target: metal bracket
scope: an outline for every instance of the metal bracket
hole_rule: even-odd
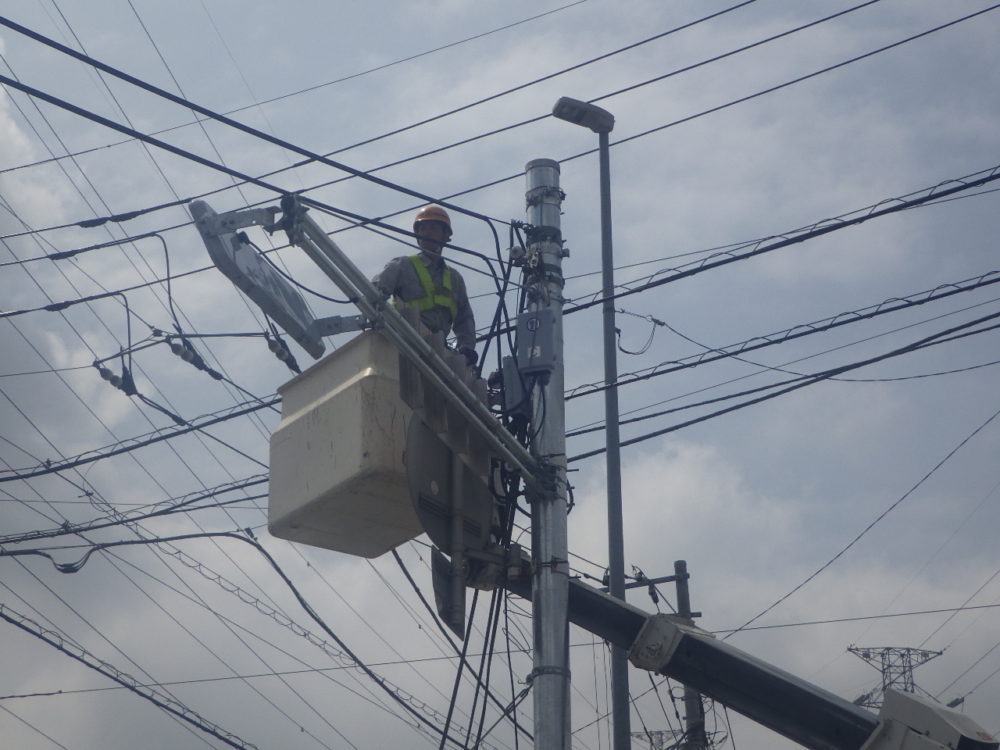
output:
[[[630,647],[628,655],[630,661],[637,667],[658,673],[670,662],[684,635],[694,635],[715,638],[712,634],[687,623],[684,619],[673,615],[658,614],[648,617],[635,640]]]
[[[310,326],[306,334],[322,337],[330,336],[345,332],[356,331],[371,327],[371,321],[362,315],[354,316],[334,316],[316,319]]]
[[[276,217],[280,210],[277,206],[262,208],[232,211],[212,216],[207,216],[200,220],[200,224],[208,231],[216,235],[234,232],[240,229],[252,226],[261,226],[271,234],[277,228]]]

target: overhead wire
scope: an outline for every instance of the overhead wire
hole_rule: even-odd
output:
[[[213,120],[272,144],[288,150],[372,183],[429,203],[438,203],[454,211],[478,219],[487,219],[484,215],[375,176],[301,147],[216,112],[140,79],[83,53],[79,52],[7,18],[0,17],[0,24],[31,39],[145,91],[208,117]],[[274,189],[260,180],[239,173],[219,163],[213,167],[230,175],[268,189]],[[177,150],[164,142],[140,133],[130,126],[131,135],[146,143],[163,148],[176,154]],[[3,82],[29,94],[23,85],[6,77],[2,77]],[[39,98],[61,107],[70,103],[57,103],[56,98],[46,95]],[[106,126],[112,121],[101,118]],[[115,123],[117,130],[123,130],[122,126]],[[101,116],[91,113],[90,119]],[[323,209],[332,207],[315,204]]]
[[[827,618],[823,619],[749,626],[742,628],[738,632],[746,632],[823,625],[837,624],[853,622],[870,621],[942,614],[958,612],[1000,609],[1000,602],[995,604],[973,605],[966,605],[956,608],[944,608],[892,613],[885,613],[874,615],[851,616],[836,618]],[[729,629],[714,629],[710,632],[716,635],[725,635],[737,632],[736,628]]]
[[[326,655],[338,662],[341,666],[318,670],[312,664],[282,648],[277,644],[264,638],[257,630],[224,615],[211,607],[201,598],[183,592],[144,569],[122,560],[166,588],[208,611],[229,626],[238,629],[280,653],[304,666],[313,667],[307,671],[317,673],[365,701],[398,717],[375,692],[354,675],[354,665],[343,652],[336,649],[333,645],[300,626],[286,614],[265,604],[248,592],[227,581],[219,574],[209,570],[201,563],[188,556],[175,547],[169,554],[177,558],[185,565],[195,570],[208,580],[218,583],[225,591],[233,593],[245,604],[251,604],[255,609],[320,649]],[[329,670],[349,669],[361,687],[368,689],[369,695],[364,695],[332,677]],[[381,662],[370,666],[388,666],[397,662]],[[397,686],[391,687],[405,699],[405,693]],[[183,680],[176,684],[197,683],[201,680]],[[241,679],[251,677],[246,675],[235,675],[230,679]],[[433,710],[424,704],[423,709],[431,714]],[[273,672],[277,676],[286,673]],[[168,686],[175,683],[160,683]]]
[[[152,675],[133,658],[103,632],[89,621],[81,612],[47,584],[18,559],[14,561],[45,590],[49,593],[102,640],[134,666],[150,680],[154,680]],[[55,623],[40,613],[7,585],[0,581],[1,585],[24,602],[51,625],[54,633],[57,629]],[[174,716],[170,716],[174,721],[198,738],[197,733]],[[143,590],[122,570],[113,565],[115,569],[141,591]],[[58,637],[63,641],[73,641],[64,634]],[[178,700],[168,689],[166,693],[172,700]],[[172,613],[164,612],[168,617],[173,618]],[[74,647],[82,648],[78,644],[73,642]],[[4,604],[0,604],[1,610]]]
[[[0,470],[0,482],[28,479],[53,473],[131,451],[236,418],[280,403],[280,397],[274,396],[252,401],[244,402],[217,412],[207,414],[187,420],[187,426],[176,426],[157,429],[150,433],[132,438],[96,451],[92,450],[63,461],[55,462],[48,460],[39,466],[11,472]]]
[[[47,631],[33,621],[16,613],[10,607],[0,603],[0,618],[41,640],[87,667],[118,683],[162,709],[232,747],[242,750],[250,750],[257,747],[246,742],[236,735],[209,721],[171,697],[152,688],[141,686],[139,682],[127,674],[113,667],[106,660],[99,660],[81,647],[71,647],[61,638],[51,631]]]
[[[706,351],[677,360],[662,362],[643,370],[622,374],[612,385],[599,382],[576,386],[566,390],[566,399],[570,400],[613,388],[618,388],[642,381],[765,348],[902,310],[920,306],[959,294],[974,291],[1000,282],[1000,269],[957,282],[941,284],[932,289],[900,296],[895,296],[876,304],[841,313],[815,321],[795,325],[776,332],[758,335],[740,342],[719,347],[704,347]]]
[[[780,370],[789,366],[864,344],[911,329],[987,306],[995,304],[1000,298],[994,298],[919,321],[910,323],[847,343],[841,344],[784,362],[776,369]],[[660,405],[672,402],[759,376],[764,370],[757,371],[735,377],[707,386],[700,387],[695,390],[619,413],[621,417],[648,410]],[[604,423],[596,421],[571,430],[582,434],[591,432]]]
[[[772,391],[732,406],[627,440],[621,441],[620,445],[624,447],[667,434],[777,397],[830,379],[836,375],[921,349],[949,342],[972,335],[986,333],[1000,328],[1000,324],[973,331],[967,330],[974,326],[997,319],[1000,313],[994,313],[931,335],[910,344],[870,358],[799,377],[742,392],[704,401],[705,405],[763,391]],[[569,457],[568,461],[573,462],[605,453],[606,447]]]
[[[734,50],[715,57],[669,73],[639,84],[634,85],[624,90],[607,94],[592,100],[597,101],[622,93],[627,90],[631,90],[639,86],[660,81],[666,78],[701,66],[755,47],[761,44],[775,40],[796,32],[864,7],[880,0],[868,0],[868,1],[852,8],[804,25],[757,42]],[[405,159],[368,170],[367,172],[370,173],[428,156],[449,149],[459,146],[515,128],[551,117],[551,114],[547,114],[497,129],[426,152]],[[521,172],[469,189],[440,198],[439,203],[462,195],[499,184],[521,176],[524,172]],[[130,212],[109,219],[117,221],[126,220],[151,211],[169,207],[195,199],[191,198],[185,201],[169,203]],[[594,153],[593,149],[566,158],[560,161],[570,161]],[[301,192],[305,192],[334,184],[341,180],[333,180],[309,188]],[[266,174],[265,177],[272,176],[285,170],[276,170]],[[742,3],[723,11],[735,10],[743,5]],[[708,113],[697,114],[685,119],[690,120]],[[213,191],[196,197],[205,197],[219,191]],[[133,138],[139,138],[141,134],[132,134]],[[349,179],[356,175],[352,174],[343,179]],[[694,23],[698,23],[709,18],[707,17]],[[158,146],[159,142],[152,138],[151,142],[155,141]],[[63,226],[73,226],[71,223]],[[610,144],[615,146],[618,142]],[[408,208],[403,211],[413,210]],[[762,95],[759,93],[753,96]],[[446,206],[451,205],[445,202]],[[666,125],[661,127],[670,127]],[[334,154],[339,152],[330,152]]]
[[[293,595],[300,606],[359,668],[405,710],[425,726],[439,735],[445,734],[441,728],[430,721],[387,686],[386,681],[361,660],[315,611],[288,576],[271,555],[254,537],[230,532],[208,532],[193,534],[184,534],[151,539],[123,540],[82,545],[87,549],[76,562],[59,563],[50,555],[51,550],[80,548],[80,544],[46,549],[10,550],[0,549],[0,557],[39,556],[48,559],[61,573],[75,573],[81,569],[95,552],[125,546],[204,539],[211,537],[219,539],[232,539],[249,545],[255,549],[269,565]],[[463,744],[448,736],[450,741],[459,747]]]
[[[15,719],[23,724],[53,744],[64,750],[70,750],[67,747],[22,717],[6,706],[0,704],[0,709],[7,713]]]
[[[530,22],[581,4],[588,0],[575,0],[568,4],[477,34],[427,50],[336,79],[259,101],[223,112],[227,116],[256,108],[261,109],[266,105],[360,77],[411,61]],[[80,156],[133,142],[131,139],[81,150],[62,157],[56,157],[22,165],[0,169],[0,174],[42,165],[71,156]],[[152,132],[151,135],[160,135],[197,124],[193,122],[180,124]],[[220,33],[220,38],[228,52],[228,46]],[[210,13],[207,14],[211,22],[215,25]]]
[[[885,509],[846,545],[831,558],[790,590],[739,627],[728,633],[724,640],[743,630],[792,596],[844,555],[872,529],[890,513],[905,501],[966,445],[994,421],[1000,414],[999,410],[991,415],[949,451],[907,491]]]
[[[710,270],[716,269],[734,262],[741,261],[825,235],[839,230],[925,204],[943,196],[955,194],[1000,179],[1000,164],[962,177],[948,180],[897,198],[883,200],[876,204],[819,222],[809,227],[774,236],[745,243],[737,249],[750,248],[748,252],[738,253],[732,250],[714,254],[705,259],[672,269],[666,269],[656,272],[653,277],[669,273],[667,277],[646,282],[635,287],[616,285],[625,289],[616,293],[610,298],[617,299],[651,289]],[[568,307],[564,312],[568,315],[592,307],[604,301],[600,297],[587,302]],[[878,207],[887,203],[893,204],[883,208]]]
[[[190,636],[203,648],[224,666],[228,668],[234,675],[239,673],[233,668],[215,651],[210,647],[196,634],[180,622],[180,620],[170,611],[164,607],[161,603],[151,596],[140,586],[123,570],[118,565],[114,560],[108,560],[113,567],[145,596],[169,619],[173,621],[179,627]],[[151,675],[145,670],[140,667],[138,663],[113,643],[102,633],[92,625],[72,607],[68,603],[62,602],[86,624],[97,632],[105,640],[130,661],[138,667],[151,679]],[[261,692],[253,685],[248,683],[249,687],[287,719],[292,720],[290,716],[282,709]],[[130,528],[136,524],[136,519],[132,519],[125,522],[130,525]],[[84,539],[82,530],[76,529],[72,533],[79,535]],[[313,706],[306,700],[305,704],[318,714]],[[65,521],[63,527],[68,529],[70,525],[68,521]],[[34,577],[41,582],[31,571],[27,571]],[[321,718],[329,725],[329,723],[321,714]],[[201,603],[206,606],[205,601],[201,599]],[[336,728],[330,725],[333,730],[337,732]],[[191,590],[195,597],[200,598]],[[48,586],[42,583],[47,590]],[[260,660],[266,665],[266,661]],[[283,682],[285,678],[281,678]],[[309,736],[313,736],[311,732]],[[238,487],[235,489],[242,489]],[[19,560],[17,562],[21,564]]]
[[[169,253],[164,239],[155,232],[150,234],[150,236],[156,236],[162,242],[164,253],[166,259],[167,279],[166,277],[165,282],[167,293],[167,304],[164,304],[164,308],[168,310],[174,321],[176,327],[179,329],[180,324],[177,320],[177,315],[174,307],[173,300],[170,288],[170,282]],[[150,402],[145,397],[140,394],[137,394],[138,397],[149,405],[168,414],[174,421],[178,421],[174,413],[162,409],[159,405]],[[101,201],[105,208],[109,210],[107,202],[105,201],[96,187],[88,178],[87,181],[91,188]],[[133,259],[126,254],[126,258],[131,266],[136,270],[140,278],[144,278],[142,273],[138,266]],[[111,330],[103,320],[101,316],[95,311],[92,308],[91,311],[106,330],[113,336],[114,336]],[[74,290],[79,294],[76,285],[70,280],[61,267],[57,267],[59,272],[67,281]],[[67,178],[88,205],[90,205],[86,198],[69,175],[63,170]],[[52,301],[50,297],[27,269],[24,270],[35,283],[43,292],[50,302]],[[98,287],[104,289],[102,284],[91,276],[82,271],[83,270],[78,268]],[[39,109],[39,113],[51,130],[55,133],[54,129],[46,116]],[[12,213],[19,222],[26,227],[28,226],[13,210],[13,209],[8,206],[8,210]],[[147,268],[152,272],[152,268],[147,260],[140,254],[140,258],[142,258],[145,263]],[[79,338],[83,339],[82,335],[71,325],[71,327]],[[7,246],[8,251],[16,259],[17,257],[9,246]],[[115,98],[115,101],[124,114],[124,111]],[[36,235],[35,237],[36,243],[41,244]],[[92,295],[91,299],[97,299],[98,297]],[[127,309],[127,298],[125,298],[125,303]],[[113,99],[114,97],[113,93],[109,91]],[[57,11],[61,12],[56,4]],[[166,179],[161,170],[161,175]],[[90,348],[86,341],[83,342]],[[60,309],[58,306],[53,309]],[[70,26],[70,30],[72,34],[72,29]],[[94,350],[91,348],[92,354]],[[87,308],[90,308],[89,303]],[[251,307],[251,314],[253,311]],[[67,26],[69,25],[67,20]],[[167,183],[169,187],[169,181]]]

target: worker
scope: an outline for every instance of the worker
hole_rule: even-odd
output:
[[[394,258],[371,281],[384,295],[394,297],[398,306],[412,306],[420,310],[422,322],[432,331],[447,334],[453,330],[457,341],[457,350],[464,355],[470,366],[476,364],[478,357],[475,347],[475,319],[469,302],[464,280],[458,272],[446,265],[442,257],[443,246],[451,239],[452,233],[450,218],[444,209],[436,205],[428,205],[420,209],[414,217],[413,228],[421,253]]]

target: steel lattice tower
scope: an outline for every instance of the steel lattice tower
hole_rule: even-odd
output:
[[[913,677],[913,670],[940,655],[943,652],[906,647],[858,647],[851,645],[848,650],[881,671],[882,679],[881,688],[872,690],[858,697],[854,702],[858,705],[874,709],[881,708],[884,692],[890,688],[912,693],[917,692]]]

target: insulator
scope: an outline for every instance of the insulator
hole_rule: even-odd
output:
[[[116,388],[121,388],[123,382],[121,377],[115,374],[111,374],[108,380],[111,385]]]
[[[290,353],[287,348],[283,347],[275,351],[275,355],[278,359],[282,361],[286,361],[289,357]]]
[[[194,359],[195,355],[194,351],[189,348],[185,347],[181,353],[180,352],[180,356],[185,362],[190,362]]]
[[[274,339],[267,337],[267,343],[269,348],[272,352],[276,354],[283,348],[280,342]]]
[[[101,377],[107,381],[111,380],[114,374],[108,369],[104,367],[99,367],[98,370]]]
[[[182,356],[185,349],[183,346],[172,341],[171,340],[170,345],[171,352],[178,356]]]

